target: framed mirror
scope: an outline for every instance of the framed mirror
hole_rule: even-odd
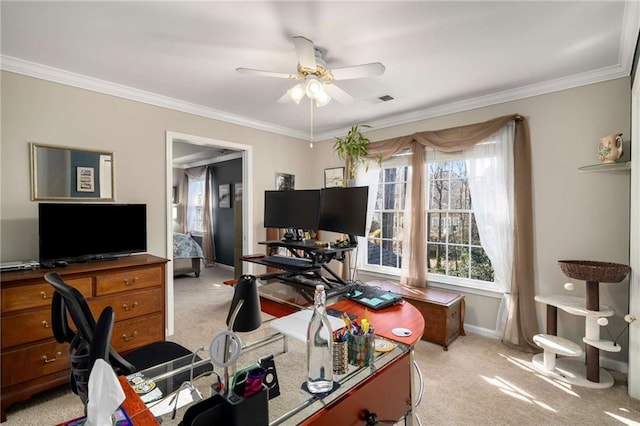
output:
[[[112,152],[86,150],[68,147],[43,145],[35,143],[30,143],[31,181],[31,200],[100,201],[114,201],[114,157]]]

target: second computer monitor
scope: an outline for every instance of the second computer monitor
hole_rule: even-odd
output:
[[[368,186],[362,186],[364,187],[328,188],[321,189],[320,202],[319,230],[330,231],[345,234],[352,236],[365,236],[368,195]]]

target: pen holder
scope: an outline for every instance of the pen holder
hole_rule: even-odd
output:
[[[348,354],[348,341],[333,341],[333,374],[347,374]]]
[[[367,366],[373,364],[374,350],[374,345],[375,335],[370,333],[366,333],[362,335],[358,335],[348,334],[348,363],[355,366]]]

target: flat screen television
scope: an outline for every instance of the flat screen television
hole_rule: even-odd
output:
[[[320,203],[320,212],[319,229],[322,230],[348,234],[352,245],[356,243],[355,236],[365,236],[368,196],[368,186],[360,187],[345,187],[325,188],[321,190]]]
[[[319,218],[320,190],[283,190],[281,191],[265,191],[264,218],[264,226],[268,228],[286,228],[308,230],[318,230]]]
[[[147,220],[145,204],[95,204],[73,203],[39,203],[39,258],[41,263],[58,261],[81,262],[111,259],[117,256],[143,252],[147,252]]]

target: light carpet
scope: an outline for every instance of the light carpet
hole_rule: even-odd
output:
[[[627,394],[626,375],[612,372],[617,383],[610,389],[589,389],[568,385],[540,375],[531,368],[531,355],[513,350],[495,340],[472,334],[454,340],[447,352],[437,345],[422,341],[415,346],[415,357],[424,377],[424,396],[416,411],[421,424],[428,425],[640,425],[640,400],[631,399]],[[168,338],[194,350],[208,345],[212,338],[223,329],[233,289],[220,284],[231,277],[231,271],[204,269],[200,278],[180,278],[175,280],[176,316],[176,334]],[[8,421],[4,425],[51,425],[80,415],[83,409],[78,398],[63,387],[39,394],[27,402],[14,405],[7,412]],[[288,373],[304,366],[279,365],[276,359],[277,370],[281,383],[286,383]],[[273,352],[277,349],[272,344],[264,350]],[[177,424],[177,421],[166,420],[163,425]],[[261,355],[257,352],[246,356],[256,358]],[[300,350],[298,346],[290,345],[290,350]],[[277,397],[269,403],[276,405]]]

